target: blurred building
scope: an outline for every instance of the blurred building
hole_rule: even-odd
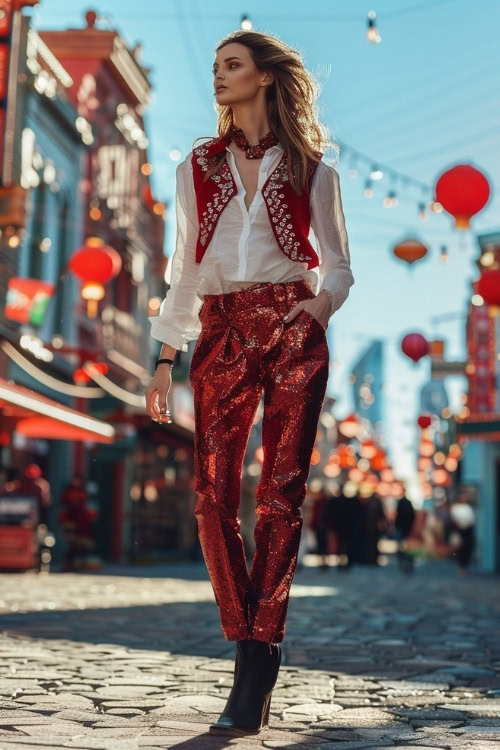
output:
[[[0,282],[8,302],[1,311],[0,408],[9,422],[2,421],[2,464],[22,467],[36,458],[50,482],[55,500],[51,521],[56,537],[57,497],[75,472],[83,475],[99,507],[97,550],[102,559],[131,560],[152,548],[147,526],[155,528],[157,546],[153,554],[171,554],[168,548],[189,549],[193,530],[185,530],[188,507],[181,513],[180,498],[192,473],[192,398],[185,381],[189,356],[182,355],[169,403],[175,422],[156,426],[146,414],[144,396],[159,345],[150,338],[151,299],[164,297],[166,258],[163,252],[166,206],[153,197],[144,113],[150,98],[149,70],[139,63],[139,45],[130,50],[117,32],[96,28],[97,14],[88,10],[84,28],[35,33],[20,11],[14,13],[8,35],[3,37],[10,45],[9,79],[5,82],[2,175],[0,198]],[[93,262],[84,263],[89,282],[76,277],[73,262],[78,250],[109,249],[116,273],[103,283],[93,282]]]
[[[21,469],[33,461],[40,465],[49,480],[55,502],[48,520],[53,529],[56,525],[58,496],[72,471],[73,445],[85,440],[112,441],[114,434],[113,426],[88,417],[75,402],[74,364],[55,354],[50,345],[55,335],[75,344],[78,339],[76,320],[72,313],[73,301],[79,294],[77,280],[71,277],[63,286],[60,276],[71,254],[82,242],[81,208],[78,187],[85,146],[76,124],[76,110],[67,95],[70,76],[30,26],[30,19],[19,9],[5,13],[0,22],[2,69],[0,191],[0,287],[2,294],[0,313],[0,394],[2,466]]]
[[[380,433],[382,429],[384,417],[384,395],[383,386],[384,380],[383,341],[375,340],[366,348],[352,368],[350,380],[352,385],[354,412],[358,414],[360,418],[369,420],[373,431]]]
[[[500,571],[500,337],[499,318],[489,309],[487,304],[469,303],[466,331],[467,355],[466,373],[468,380],[468,391],[467,404],[458,425],[458,431],[463,448],[462,469],[462,482],[468,486],[475,496],[477,505],[477,556],[480,569],[489,572]],[[480,271],[486,268],[498,269],[500,265],[500,231],[478,236],[479,254],[477,265]],[[477,282],[472,283],[472,294],[477,293]]]

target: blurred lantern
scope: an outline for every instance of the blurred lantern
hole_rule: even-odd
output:
[[[329,463],[324,466],[323,471],[325,475],[332,478],[340,475],[342,470],[341,470],[340,466],[335,464]]]
[[[456,443],[452,443],[454,444],[451,444],[448,451],[449,455],[456,458],[460,458],[462,454],[462,450],[458,444]]]
[[[419,333],[411,333],[404,336],[401,343],[401,348],[404,354],[414,361],[416,363],[429,352],[429,344],[423,335]]]
[[[83,298],[87,300],[87,310],[88,316],[93,318],[97,315],[98,303],[105,295],[104,284],[116,277],[120,272],[122,265],[122,261],[118,252],[110,246],[105,245],[102,239],[98,237],[89,237],[85,245],[74,253],[68,264],[69,269],[84,282],[81,292]]]
[[[313,448],[311,455],[310,461],[311,465],[317,465],[321,459],[321,455],[317,448]]]
[[[388,467],[381,470],[380,477],[383,482],[389,483],[393,481],[394,481],[394,472],[392,468]]]
[[[485,270],[482,273],[477,285],[478,292],[488,306],[488,313],[492,316],[496,316],[500,314],[500,270]]]
[[[363,480],[364,476],[364,472],[363,472],[356,467],[354,467],[349,470],[348,474],[348,478],[352,481],[359,483]]]
[[[455,218],[455,229],[469,229],[469,219],[485,207],[490,195],[490,185],[484,174],[469,164],[459,164],[443,173],[437,180],[435,188],[435,197],[445,210]]]
[[[419,470],[424,471],[432,466],[432,462],[431,458],[423,456],[418,457],[417,465]]]
[[[419,454],[422,456],[432,456],[435,451],[435,447],[432,441],[427,439],[420,440],[419,449]]]
[[[418,424],[421,429],[425,429],[429,427],[431,424],[431,416],[426,414],[422,414],[418,417],[417,422]]]
[[[377,446],[373,440],[367,440],[361,443],[359,452],[362,457],[368,459],[368,460],[373,459],[376,454],[378,450]]]
[[[446,486],[450,481],[450,475],[446,470],[442,468],[437,468],[432,473],[432,480],[435,485],[442,486]]]
[[[338,426],[339,431],[347,438],[353,438],[357,436],[359,432],[360,428],[360,424],[358,419],[356,415],[352,413],[344,420],[339,423]]]
[[[345,497],[354,497],[358,493],[359,489],[359,485],[351,480],[347,480],[344,484],[342,488],[342,492]]]
[[[451,456],[448,456],[445,461],[444,463],[444,467],[447,471],[452,472],[456,471],[458,467],[458,462],[456,458]]]
[[[388,464],[386,458],[386,452],[382,450],[378,450],[376,454],[371,461],[371,466],[374,471],[380,471],[383,469],[387,468]]]
[[[393,249],[394,255],[399,259],[404,261],[410,265],[424,257],[427,253],[427,247],[416,239],[409,238],[397,244]]]
[[[339,464],[341,468],[345,468],[352,467],[356,466],[357,461],[352,446],[343,444],[339,444],[337,448],[338,453],[339,457]]]

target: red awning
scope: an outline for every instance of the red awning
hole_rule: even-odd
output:
[[[111,425],[70,408],[58,402],[48,398],[28,388],[0,378],[0,411],[6,416],[16,419],[15,431],[29,437],[41,438],[90,441],[102,443],[113,443],[115,436],[115,430]]]

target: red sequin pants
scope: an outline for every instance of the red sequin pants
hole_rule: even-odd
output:
[[[198,535],[218,606],[223,634],[227,640],[255,639],[270,643],[283,641],[290,588],[295,571],[302,524],[300,508],[305,496],[311,456],[329,373],[329,352],[324,328],[310,312],[303,311],[288,323],[282,319],[298,302],[315,296],[306,281],[260,283],[236,292],[205,296],[199,315],[202,326],[191,360],[190,379],[194,394],[195,422],[195,485],[197,500],[194,512],[198,523]],[[250,432],[263,391],[264,397],[262,428],[263,464],[256,495],[255,553],[250,573],[247,568],[243,543],[239,530],[240,478]]]

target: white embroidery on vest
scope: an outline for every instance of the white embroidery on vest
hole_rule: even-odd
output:
[[[224,162],[223,166],[209,178],[218,185],[217,191],[213,196],[213,200],[208,202],[202,218],[200,222],[200,235],[199,239],[200,243],[203,247],[206,245],[212,229],[215,226],[216,220],[234,192],[234,187],[232,175],[227,162]],[[205,156],[209,149],[202,145],[193,150],[197,157],[196,161],[201,167],[204,172],[208,171],[208,160]]]
[[[289,207],[287,203],[283,202],[284,193],[280,192],[283,188],[283,183],[289,181],[287,163],[286,152],[281,161],[271,175],[264,190],[263,195],[271,215],[272,225],[277,239],[283,252],[294,261],[308,261],[313,257],[304,253],[299,253],[300,242],[294,239],[293,225],[289,221],[292,215],[283,213]]]

